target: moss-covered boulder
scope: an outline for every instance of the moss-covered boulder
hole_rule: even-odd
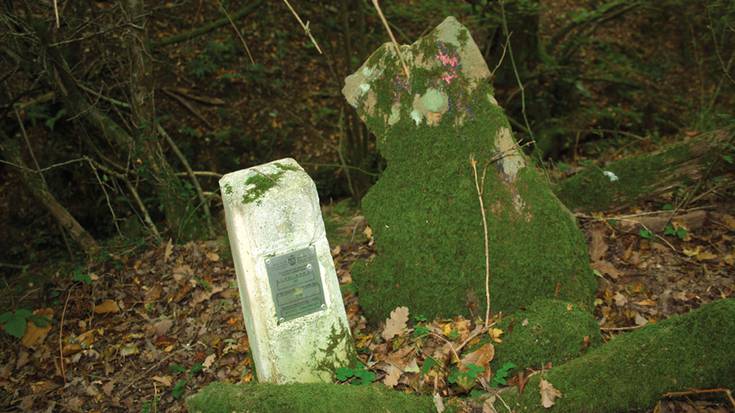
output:
[[[517,311],[503,318],[496,326],[505,332],[500,343],[494,343],[495,356],[492,362],[493,372],[505,363],[511,362],[520,368],[539,368],[547,364],[558,365],[582,354],[601,343],[602,339],[597,321],[591,313],[574,304],[552,299],[539,299],[526,309]]]
[[[430,33],[410,46],[401,46],[402,63],[392,44],[385,44],[375,52],[359,70],[347,78],[343,93],[377,138],[378,149],[387,161],[387,168],[363,200],[363,211],[373,230],[377,251],[375,260],[354,266],[353,275],[366,316],[373,322],[384,318],[397,306],[408,306],[413,313],[434,316],[485,312],[485,261],[483,221],[470,157],[474,158],[488,227],[492,310],[509,312],[540,298],[559,298],[584,306],[591,305],[596,282],[588,264],[585,242],[572,216],[551,191],[543,175],[532,167],[513,138],[507,119],[492,94],[491,75],[477,47],[466,28],[450,17]]]
[[[616,160],[602,166],[590,166],[556,184],[554,190],[567,207],[573,210],[587,212],[608,210],[612,208],[620,208],[670,192],[678,186],[688,187],[702,178],[717,179],[735,173],[733,165],[719,161],[731,135],[720,130],[700,137],[667,146],[656,152]]]
[[[430,396],[418,396],[391,390],[382,385],[357,386],[330,384],[288,384],[284,385],[266,384],[237,384],[212,383],[186,400],[189,413],[284,413],[361,412],[388,412],[395,413],[434,412],[434,405]]]
[[[651,408],[664,393],[695,388],[735,388],[735,302],[735,298],[715,302],[682,316],[676,316],[633,332],[622,334],[606,344],[543,374],[532,377],[526,385],[524,393],[520,396],[513,390],[501,396],[516,412],[588,412],[592,413],[636,411]],[[540,397],[539,382],[543,378],[562,394],[551,409],[542,408]],[[500,411],[505,408],[499,401],[495,406]]]

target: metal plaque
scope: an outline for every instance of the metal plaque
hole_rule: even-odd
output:
[[[311,246],[306,248],[294,251],[286,254],[270,257],[265,260],[268,277],[276,312],[276,318],[279,324],[286,321],[295,319],[321,310],[326,308],[324,289],[322,284],[315,247]]]

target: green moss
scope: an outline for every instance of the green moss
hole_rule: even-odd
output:
[[[658,153],[624,159],[610,163],[602,168],[598,167],[589,167],[577,174],[560,182],[555,189],[557,195],[571,210],[594,211],[608,210],[613,206],[618,207],[639,200],[665,184],[671,176],[676,176],[677,169],[692,157],[689,144],[684,142]],[[611,171],[618,179],[612,181],[603,171]]]
[[[282,170],[271,174],[257,173],[247,178],[245,182],[246,191],[242,199],[242,203],[245,204],[251,203],[258,200],[263,194],[276,185],[285,172]],[[276,164],[282,168],[284,168],[284,165]]]
[[[514,184],[509,184],[496,169],[500,165],[488,163],[495,155],[492,142],[500,127],[510,128],[500,107],[486,103],[490,87],[484,84],[467,97],[456,91],[448,93],[453,104],[436,127],[418,126],[406,116],[379,136],[378,148],[389,164],[380,179],[363,199],[363,211],[374,232],[378,254],[372,262],[356,264],[353,268],[353,276],[366,316],[372,321],[383,319],[397,306],[406,305],[414,312],[433,317],[439,315],[469,314],[467,297],[484,297],[484,247],[482,221],[468,156],[474,153],[481,169],[488,168],[484,191],[489,228],[493,310],[509,312],[543,297],[555,297],[586,306],[591,306],[596,283],[588,264],[585,241],[569,214],[554,196],[542,176],[532,168],[521,169]],[[512,203],[516,193],[525,203],[524,212],[518,213]],[[458,116],[464,116],[462,128],[454,127]],[[484,308],[476,308],[475,313],[484,313]],[[372,131],[380,129],[367,122]]]
[[[521,368],[540,368],[550,361],[554,366],[563,363],[600,344],[602,340],[597,322],[590,313],[573,304],[557,300],[547,299],[539,299],[524,310],[520,310],[505,317],[496,326],[505,332],[500,343],[495,343],[495,356],[492,363],[493,371],[497,369],[507,362],[512,362]],[[584,344],[586,336],[589,344]]]
[[[540,376],[532,377],[525,387],[525,392],[519,398],[517,393],[503,394],[504,399],[515,411],[586,412],[618,412],[651,409],[665,392],[686,390],[692,388],[735,388],[735,299],[726,299],[709,304],[688,314],[672,318],[617,337],[608,343],[583,356],[548,371],[544,376],[562,395],[552,409],[545,409],[540,406],[539,385]]]
[[[358,386],[327,384],[289,384],[285,385],[263,384],[255,384],[239,385],[219,383],[213,383],[187,399],[187,408],[190,413],[283,413],[360,412],[360,411],[402,413],[427,412],[435,411],[431,397],[411,395],[387,389],[383,384],[368,386]]]
[[[279,169],[283,171],[300,171],[300,168],[295,165],[289,165],[281,163],[274,163],[274,166]]]

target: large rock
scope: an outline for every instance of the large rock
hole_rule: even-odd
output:
[[[377,138],[378,149],[387,161],[387,167],[379,180],[363,200],[364,213],[374,232],[378,254],[371,262],[355,266],[353,275],[366,315],[373,321],[383,318],[396,306],[405,305],[414,313],[429,316],[473,313],[485,315],[485,261],[482,218],[470,161],[472,155],[477,161],[478,179],[483,180],[483,197],[488,223],[492,310],[507,312],[531,303],[538,298],[560,298],[586,307],[591,304],[595,288],[595,279],[589,267],[585,243],[573,217],[552,193],[543,174],[531,166],[513,138],[507,119],[492,94],[491,74],[468,30],[450,16],[430,33],[413,44],[401,46],[401,54],[411,74],[408,79],[392,44],[383,44],[359,70],[347,78],[343,93]]]
[[[514,412],[539,412],[562,413],[586,412],[593,413],[609,413],[650,410],[665,393],[692,389],[735,388],[735,299],[724,299],[704,306],[687,314],[673,317],[655,324],[650,324],[636,331],[623,334],[582,356],[530,378],[520,396],[515,388],[510,388],[502,394],[503,402],[495,402],[496,411],[507,411],[508,404]],[[543,378],[562,394],[550,410],[541,405],[540,381]]]

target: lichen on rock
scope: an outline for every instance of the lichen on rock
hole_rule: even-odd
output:
[[[572,216],[552,193],[544,177],[531,166],[513,138],[505,115],[492,96],[491,74],[469,32],[450,16],[429,34],[410,45],[400,46],[401,53],[411,72],[407,78],[393,45],[385,44],[374,53],[360,69],[346,79],[343,94],[377,138],[378,149],[387,161],[387,167],[378,181],[363,199],[363,210],[374,234],[378,254],[371,262],[358,263],[353,269],[353,276],[366,316],[374,322],[385,318],[392,309],[402,305],[427,316],[463,314],[484,314],[484,284],[485,264],[482,221],[470,160],[471,154],[478,162],[478,180],[484,175],[483,196],[489,228],[492,310],[507,312],[529,304],[538,298],[559,298],[587,308],[591,305],[596,283],[588,264],[585,242]]]

